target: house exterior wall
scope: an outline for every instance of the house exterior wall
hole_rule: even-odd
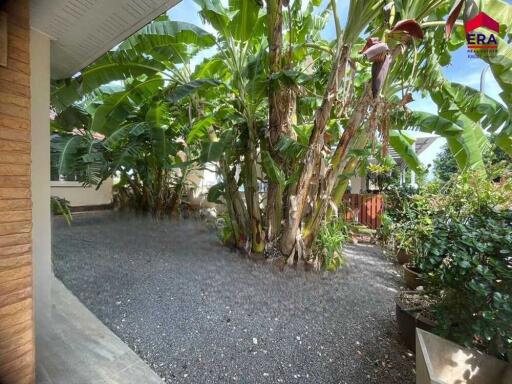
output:
[[[6,12],[8,34],[7,67],[0,67],[0,382],[6,384],[32,383],[35,381],[32,282],[32,246],[31,161],[31,122],[30,58],[29,0],[8,0],[2,7],[2,11]]]
[[[358,194],[363,193],[365,192],[366,182],[365,177],[357,176],[355,176],[350,179],[350,185],[351,187],[350,192],[354,194]]]
[[[69,203],[71,207],[81,207],[100,206],[111,205],[113,198],[113,180],[110,178],[103,182],[99,189],[96,189],[96,186],[90,186],[84,187],[81,182],[65,181],[51,181],[51,195],[66,199]]]

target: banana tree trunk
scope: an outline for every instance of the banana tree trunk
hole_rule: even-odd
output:
[[[235,239],[235,244],[237,248],[244,249],[245,246],[249,237],[248,229],[248,214],[246,208],[239,191],[238,184],[235,178],[235,168],[229,170],[229,167],[224,160],[221,160],[220,164],[223,177],[225,184],[225,198]]]
[[[169,205],[170,207],[170,213],[173,215],[177,215],[180,213],[180,209],[182,198],[183,193],[185,189],[186,183],[190,170],[187,168],[183,168],[181,171],[181,175],[173,191],[171,191],[172,198]],[[167,185],[166,188],[170,188]]]
[[[259,192],[256,163],[257,164],[256,131],[253,121],[249,121],[247,125],[248,133],[248,139],[246,152],[244,158],[244,168],[245,178],[244,182],[246,201],[249,217],[249,221],[251,233],[251,250],[256,253],[262,253],[265,249],[265,238],[262,227],[262,220],[259,199]]]
[[[287,88],[270,86],[268,99],[269,105],[269,119],[268,138],[269,152],[274,161],[281,169],[285,169],[285,162],[279,154],[276,147],[282,135],[293,136],[293,130],[291,124],[292,106],[292,102],[294,98],[292,89]],[[283,16],[282,12],[283,0],[267,0],[267,7],[268,33],[267,37],[269,46],[269,69],[270,76],[281,71],[283,67],[282,43],[283,39]],[[266,235],[266,239],[270,244],[281,231],[281,224],[283,212],[283,187],[274,181],[270,180],[268,186],[265,219]]]
[[[322,192],[316,203],[313,214],[305,226],[303,232],[302,237],[305,249],[310,250],[313,242],[317,235],[330,203],[330,199],[335,185],[346,163],[346,158],[350,144],[358,128],[366,117],[369,109],[368,107],[373,104],[373,110],[369,123],[370,128],[367,134],[369,136],[373,135],[378,124],[378,118],[380,117],[381,107],[379,102],[380,92],[387,79],[390,69],[393,64],[395,59],[401,51],[401,46],[397,46],[392,50],[391,54],[387,54],[384,60],[380,63],[374,62],[372,69],[373,78],[366,87],[363,94],[357,103],[348,125],[341,138],[331,162],[331,166],[326,176]]]
[[[267,194],[265,216],[266,236],[266,240],[269,244],[273,242],[276,235],[280,233],[281,227],[283,207],[282,201],[283,197],[283,191],[279,183],[269,181],[268,189]]]
[[[295,195],[290,195],[288,199],[289,211],[289,215],[283,233],[281,241],[281,252],[286,255],[291,255],[294,251],[299,234],[299,230],[301,223],[309,192],[311,181],[315,172],[315,166],[320,158],[322,149],[324,145],[324,135],[331,111],[335,102],[340,84],[343,79],[350,51],[350,46],[340,44],[340,48],[337,54],[320,108],[316,111],[313,128],[309,142],[308,150],[303,161],[302,169],[297,186],[297,190]]]
[[[331,162],[331,166],[328,169],[317,198],[314,205],[313,213],[304,228],[302,235],[306,249],[310,249],[314,239],[319,231],[321,223],[331,202],[331,195],[333,190],[346,163],[346,156],[356,133],[368,113],[368,108],[372,100],[370,93],[370,87],[366,87],[363,96],[359,99],[355,109],[339,141]]]
[[[332,205],[328,209],[327,216],[328,218],[332,217],[336,214],[334,207],[339,208],[341,205],[345,194],[349,184],[349,177],[355,170],[359,164],[359,158],[354,156],[348,160],[334,189],[331,196]]]

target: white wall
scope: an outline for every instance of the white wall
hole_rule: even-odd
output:
[[[84,187],[80,182],[60,181],[51,181],[51,195],[63,198],[69,201],[71,207],[79,207],[94,206],[107,205],[112,203],[112,187],[113,183],[112,179],[106,179],[97,191],[95,186],[90,186]]]
[[[50,94],[50,41],[48,37],[35,30],[31,30],[30,38],[31,74],[31,159],[32,163],[31,172],[32,216],[33,225],[32,229],[34,281],[34,291],[36,326],[41,315],[50,306],[51,249],[50,185],[50,121],[49,116]]]
[[[365,179],[363,177],[359,176],[355,176],[350,179],[351,193],[354,194],[358,194],[362,193],[364,186]]]

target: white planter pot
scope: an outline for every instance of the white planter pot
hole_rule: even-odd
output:
[[[416,384],[512,384],[512,365],[485,354],[479,352],[474,350],[464,348],[456,344],[438,336],[417,328],[416,331]]]

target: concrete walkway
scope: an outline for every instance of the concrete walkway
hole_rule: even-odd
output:
[[[37,356],[37,384],[161,384],[161,380],[135,353],[104,325],[55,277],[51,282],[52,306],[40,319],[37,328],[36,336],[37,340],[36,350]]]

